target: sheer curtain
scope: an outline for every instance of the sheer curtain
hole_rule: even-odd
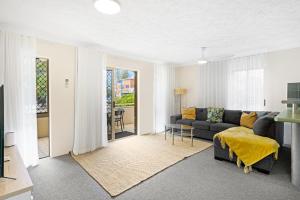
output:
[[[169,123],[169,119],[171,115],[175,114],[175,98],[174,94],[175,84],[175,70],[173,66],[172,65],[162,64],[156,64],[154,67],[154,96],[153,94],[154,100],[154,132],[156,133],[164,131],[164,127],[166,123]]]
[[[226,87],[228,76],[227,66],[227,62],[223,61],[218,61],[220,62],[209,62],[208,64],[204,65],[200,65],[200,86],[199,90],[200,94],[200,103],[201,107],[226,107],[227,105],[227,90],[226,92],[227,86]]]
[[[212,106],[219,107],[224,107],[228,109],[253,110],[264,110],[264,68],[265,64],[263,55],[256,55],[244,57],[223,61],[213,62],[200,66],[200,87],[199,91],[202,95],[201,100],[201,106],[206,107]]]
[[[38,161],[37,136],[36,100],[36,74],[35,70],[36,48],[36,42],[34,38],[19,35],[2,31],[0,31],[0,56],[1,60],[0,65],[0,70],[1,74],[0,84],[4,84],[5,90],[5,132],[15,132],[16,144],[26,166],[36,165]]]
[[[255,56],[251,56],[234,59],[229,61],[228,67],[227,100],[227,108],[231,109],[254,110],[264,110],[264,68],[265,64],[263,55],[257,55]]]
[[[106,75],[105,56],[96,50],[91,48],[79,47],[77,51],[77,67],[76,78],[75,101],[75,132],[73,152],[76,155],[96,150],[98,147],[106,146],[107,142],[106,104]]]

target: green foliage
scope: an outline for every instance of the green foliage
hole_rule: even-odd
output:
[[[130,94],[121,95],[123,96],[121,97],[116,98],[116,106],[127,106],[134,105],[135,101],[135,95],[134,93],[130,93]]]

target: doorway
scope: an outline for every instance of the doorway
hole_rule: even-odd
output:
[[[36,96],[37,106],[36,110],[37,112],[37,116],[38,148],[39,159],[45,158],[50,156],[49,123],[49,73],[48,75],[49,67],[49,60],[45,58],[36,58]]]
[[[108,140],[113,140],[118,139],[137,134],[137,73],[136,71],[118,68],[108,68],[106,73],[107,79],[107,128]]]

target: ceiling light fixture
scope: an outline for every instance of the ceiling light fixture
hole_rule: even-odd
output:
[[[96,0],[94,1],[94,5],[96,9],[96,10],[104,14],[112,15],[116,14],[120,12],[120,3],[116,0]]]
[[[202,53],[201,58],[202,59],[198,60],[198,64],[207,64],[208,62],[208,61],[205,57],[205,53],[206,47],[202,47],[201,50],[202,50],[201,53]]]
[[[199,59],[198,64],[207,64],[208,61],[206,60],[200,60]]]

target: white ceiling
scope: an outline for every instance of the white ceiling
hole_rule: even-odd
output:
[[[296,47],[300,47],[300,0],[118,0],[121,4],[121,12],[113,16],[100,14],[93,8],[93,0],[0,0],[0,25],[14,27],[40,37],[59,38],[63,41],[71,41],[75,43],[87,43],[96,44],[105,49],[152,60],[179,63],[195,62],[200,56],[202,46],[209,47],[207,51],[208,56],[251,54],[268,51]]]

